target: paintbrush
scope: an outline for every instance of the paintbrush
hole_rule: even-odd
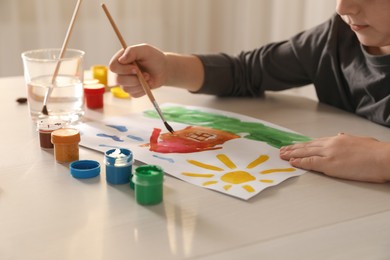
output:
[[[174,133],[174,131],[172,127],[167,123],[159,106],[154,97],[149,86],[142,73],[137,63],[135,62],[133,63],[136,67],[137,76],[142,86],[150,101],[151,101],[159,116],[163,122],[166,128],[169,132]],[[127,45],[119,30],[116,25],[107,8],[104,3],[101,5],[118,38],[124,50],[127,48]]]
[[[44,98],[43,105],[41,113],[45,115],[48,115],[47,104],[48,99],[52,92],[55,85],[56,78],[59,72],[60,65],[65,53],[73,27],[75,20],[77,16],[80,5],[82,0],[78,0],[78,1],[74,10],[73,15],[66,34],[56,65],[54,72],[52,77],[51,84],[46,93]]]

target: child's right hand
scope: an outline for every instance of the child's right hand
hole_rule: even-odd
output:
[[[109,65],[110,70],[116,74],[116,83],[122,86],[125,91],[131,94],[132,97],[140,97],[146,94],[145,93],[138,79],[134,62],[138,64],[139,68],[142,72],[151,89],[157,88],[167,83],[168,72],[168,68],[166,56],[163,52],[154,47],[145,44],[130,46],[117,52],[112,58]]]

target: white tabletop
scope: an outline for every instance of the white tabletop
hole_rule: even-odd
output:
[[[106,185],[104,166],[99,177],[86,180],[79,180],[71,177],[67,166],[55,162],[52,151],[41,150],[35,126],[28,115],[28,106],[16,103],[16,98],[26,95],[22,77],[0,79],[0,104],[2,116],[0,162],[0,259],[192,259],[390,259],[390,184],[369,184],[331,178],[315,173],[307,173],[299,177],[289,179],[278,186],[267,189],[248,201],[244,201],[167,176],[164,183],[164,199],[161,204],[153,206],[141,206],[136,203],[133,192],[127,185]],[[356,116],[315,102],[311,100],[284,94],[269,94],[263,99],[239,98],[219,98],[211,96],[191,94],[185,91],[169,88],[154,90],[155,97],[160,104],[166,102],[214,108],[234,112],[268,121],[313,137],[333,135],[339,132],[373,136],[384,141],[390,141],[390,129],[372,123]],[[114,98],[108,92],[105,97],[104,112],[87,111],[87,115],[100,116],[119,115],[151,107],[146,98],[126,100]],[[103,160],[103,154],[80,147],[80,159]]]

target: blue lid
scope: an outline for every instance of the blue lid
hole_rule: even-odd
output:
[[[95,177],[99,175],[100,173],[100,166],[99,162],[92,160],[78,160],[80,161],[75,161],[70,164],[70,172],[74,178],[78,178],[82,179]]]

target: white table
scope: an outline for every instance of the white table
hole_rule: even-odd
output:
[[[277,186],[267,189],[247,202],[193,185],[168,176],[164,183],[164,201],[160,205],[145,207],[135,203],[133,191],[126,185],[112,186],[106,184],[104,166],[100,177],[86,180],[78,180],[71,177],[66,166],[55,162],[53,152],[40,149],[38,136],[34,125],[29,117],[27,105],[20,105],[15,101],[17,97],[25,96],[25,89],[22,77],[0,78],[0,103],[2,116],[0,161],[0,259],[164,259],[386,259],[390,259],[390,184],[370,184],[336,179],[313,173],[290,179]],[[313,137],[333,135],[339,132],[373,136],[384,141],[390,141],[390,129],[375,124],[351,114],[320,104],[308,99],[281,94],[269,94],[263,99],[216,98],[212,96],[194,95],[171,87],[153,91],[159,103],[169,102],[215,108],[243,114],[271,122]],[[103,116],[119,115],[151,107],[146,98],[127,100],[116,99],[107,92]],[[80,147],[80,159],[103,160],[103,154]]]

